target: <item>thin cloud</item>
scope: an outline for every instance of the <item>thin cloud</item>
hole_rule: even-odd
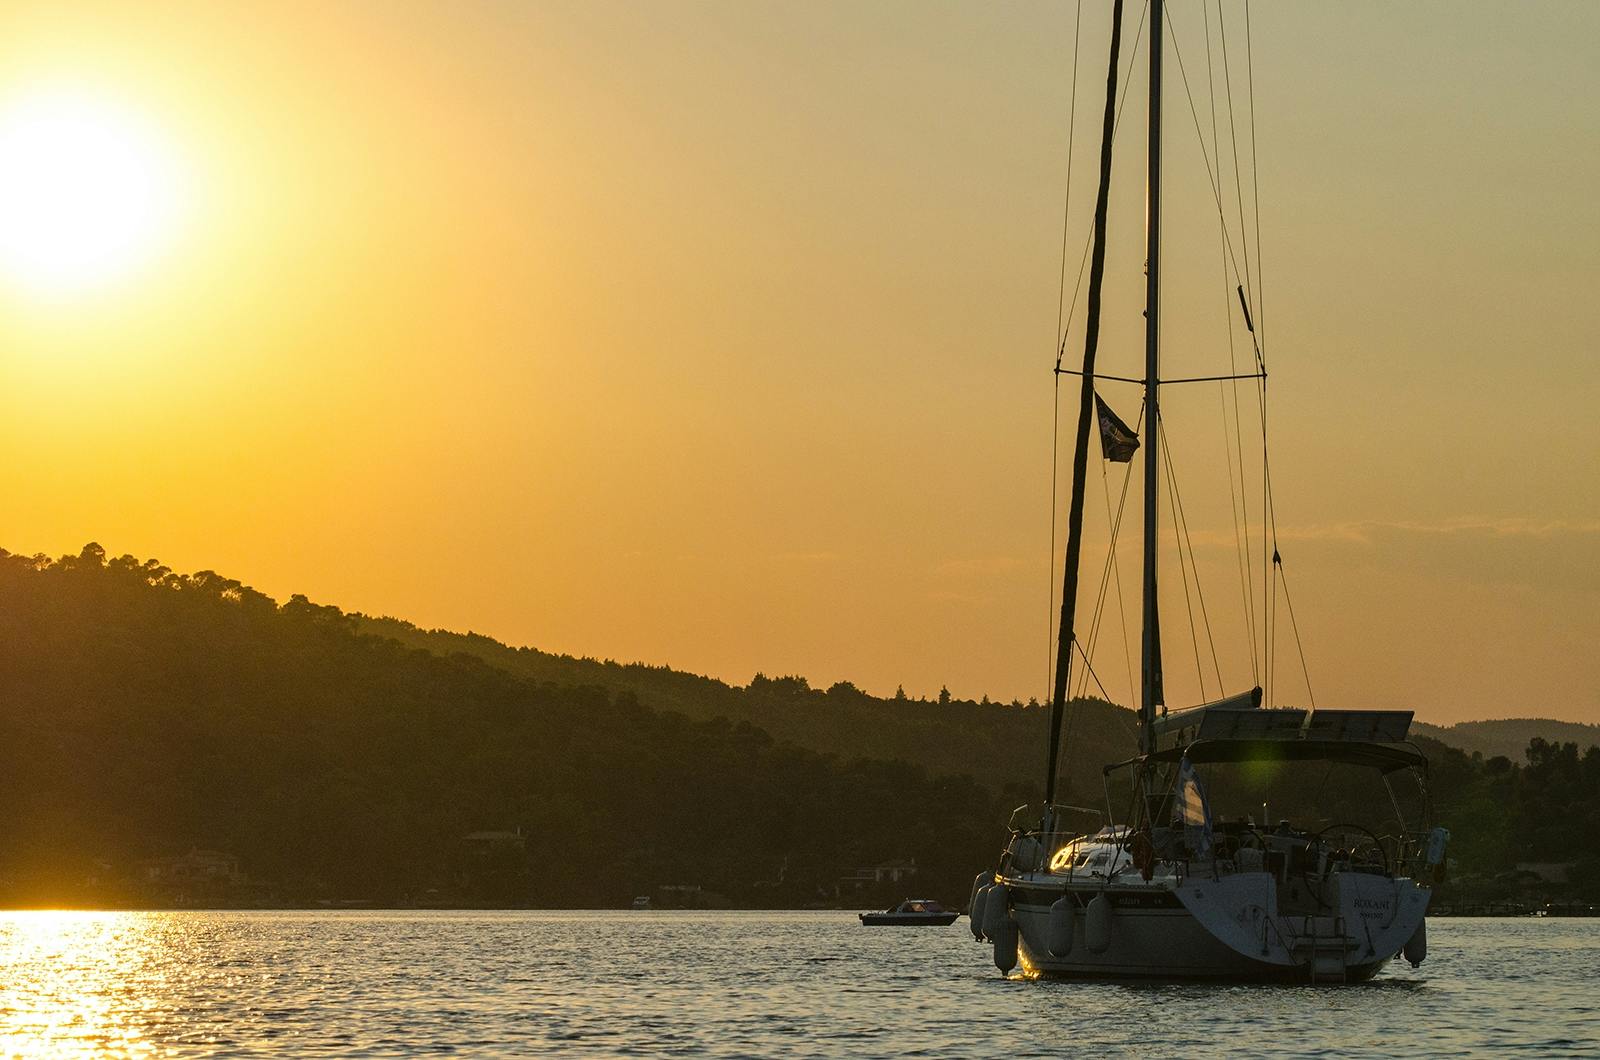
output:
[[[791,551],[773,554],[769,557],[773,562],[782,563],[824,564],[838,562],[841,557],[836,551],[813,551],[809,552]]]
[[[993,555],[952,560],[948,560],[935,566],[932,572],[939,577],[950,578],[995,577],[1009,574],[1034,565],[1012,555]]]
[[[1600,535],[1600,520],[1542,520],[1520,517],[1491,519],[1461,517],[1437,522],[1371,520],[1279,527],[1276,536],[1279,541],[1340,542],[1371,545],[1381,538],[1407,534],[1443,537],[1454,536],[1485,536],[1495,538],[1529,538],[1546,539],[1562,537]],[[1235,537],[1219,531],[1195,531],[1189,536],[1196,546],[1235,547]],[[1259,527],[1252,527],[1252,541],[1259,542]]]

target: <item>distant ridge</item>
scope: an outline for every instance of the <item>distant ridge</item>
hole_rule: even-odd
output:
[[[804,677],[757,675],[744,687],[666,667],[559,655],[528,647],[512,647],[481,634],[424,629],[401,619],[350,613],[355,629],[445,658],[465,654],[515,676],[563,687],[591,686],[634,697],[644,706],[698,720],[723,718],[756,726],[781,741],[846,760],[861,757],[916,764],[935,774],[967,774],[995,790],[1013,789],[1019,802],[1032,797],[1032,782],[1043,772],[1046,713],[1035,703],[961,700],[945,694],[935,699],[874,696],[843,680],[823,689],[811,687]],[[1137,753],[1133,712],[1095,697],[1075,700],[1063,773],[1078,798],[1096,799],[1101,793],[1100,765]]]
[[[401,619],[350,614],[358,629],[445,657],[464,653],[513,674],[556,685],[597,687],[632,695],[647,706],[697,719],[725,717],[759,726],[781,740],[826,753],[914,762],[936,773],[967,773],[998,789],[1029,779],[1042,769],[1043,724],[1038,705],[952,699],[948,702],[874,697],[846,681],[813,690],[802,677],[756,677],[746,688],[669,667],[558,655],[527,647],[513,647],[484,635],[423,628]],[[1536,737],[1557,745],[1573,742],[1581,751],[1600,744],[1600,726],[1545,718],[1512,718],[1463,722],[1446,727],[1415,720],[1410,734],[1486,759],[1502,756],[1519,765],[1526,763],[1528,744]],[[1077,719],[1068,736],[1075,742],[1065,759],[1070,784],[1092,795],[1098,784],[1098,765],[1135,753],[1133,714],[1126,708],[1097,699],[1076,700]]]
[[[1593,746],[1600,746],[1600,725],[1571,722],[1540,718],[1516,718],[1462,722],[1444,728],[1417,721],[1413,726],[1413,733],[1427,736],[1471,754],[1479,752],[1485,759],[1502,756],[1516,763],[1524,762],[1528,744],[1536,737],[1555,744],[1574,743],[1581,751]]]

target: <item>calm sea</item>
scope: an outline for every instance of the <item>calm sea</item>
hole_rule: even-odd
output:
[[[904,1056],[1058,1056],[1071,1049],[1155,1055],[1600,1055],[1600,921],[1441,919],[1430,923],[1430,958],[1419,971],[1395,965],[1370,984],[1340,987],[1116,985],[1004,980],[961,921],[947,929],[865,929],[849,913],[283,912],[86,913],[0,913],[0,1052],[7,1056],[318,1055],[404,1055],[423,1052],[481,1055]]]

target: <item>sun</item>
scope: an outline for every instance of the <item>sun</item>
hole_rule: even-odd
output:
[[[0,105],[0,268],[13,283],[35,294],[56,297],[102,288],[124,278],[165,251],[176,235],[182,201],[180,171],[175,153],[153,125],[109,95],[53,88],[18,95]]]

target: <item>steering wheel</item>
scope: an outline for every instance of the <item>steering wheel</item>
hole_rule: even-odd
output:
[[[1318,846],[1328,845],[1337,847],[1344,847],[1349,850],[1352,864],[1360,862],[1372,863],[1374,852],[1385,876],[1390,875],[1390,860],[1381,840],[1371,831],[1363,826],[1349,823],[1336,823],[1325,828],[1316,834],[1315,840]],[[1326,838],[1330,833],[1338,833],[1338,838],[1343,839],[1353,836],[1364,837],[1365,844],[1350,843],[1330,844]]]

